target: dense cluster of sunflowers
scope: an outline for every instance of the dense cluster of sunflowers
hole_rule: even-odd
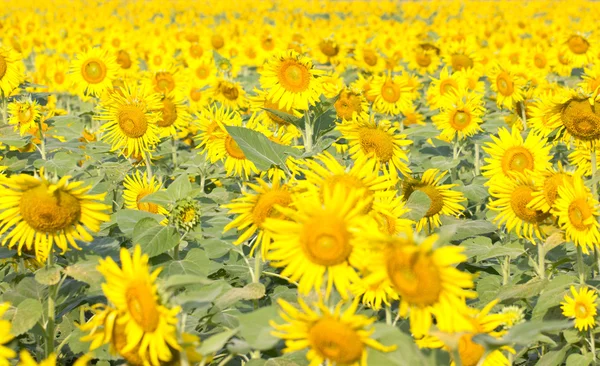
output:
[[[576,2],[363,2],[359,1],[259,2],[38,2],[9,4],[0,19],[0,277],[0,365],[140,365],[430,365],[596,364],[597,279],[600,272],[600,217],[598,161],[600,157],[600,43],[595,19],[600,3]]]

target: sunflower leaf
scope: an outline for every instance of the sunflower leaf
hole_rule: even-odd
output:
[[[227,341],[237,333],[239,329],[236,328],[219,333],[210,337],[202,342],[200,348],[197,349],[197,352],[204,355],[212,354],[220,350],[227,342]]]
[[[153,257],[163,253],[175,247],[179,242],[179,236],[175,228],[168,226],[161,226],[154,218],[148,217],[139,221],[135,226],[133,232],[133,242],[140,245],[143,252],[151,257]]]
[[[263,108],[265,111],[272,114],[286,122],[292,124],[300,129],[304,129],[305,127],[305,122],[303,117],[297,117],[293,115],[274,109],[267,108]]]
[[[11,333],[16,336],[23,334],[33,328],[42,315],[43,311],[42,305],[37,299],[27,298],[18,304],[16,308],[12,309],[12,316],[10,317],[12,325],[11,329]]]

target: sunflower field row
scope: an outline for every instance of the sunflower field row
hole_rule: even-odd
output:
[[[336,1],[332,0],[250,1],[128,1],[4,1],[0,27],[0,366],[71,365],[331,366],[444,365],[473,366],[598,364],[599,329],[596,325],[600,271],[599,147],[600,135],[600,3],[585,1]]]

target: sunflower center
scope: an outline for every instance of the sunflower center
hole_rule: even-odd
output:
[[[162,92],[164,93],[169,92],[173,90],[175,86],[175,82],[170,72],[157,72],[156,76],[155,77],[155,90],[158,92]]]
[[[324,266],[334,266],[345,262],[349,256],[352,250],[350,243],[350,234],[347,229],[346,223],[333,212],[325,212],[315,216],[308,220],[304,225],[301,240],[301,245],[304,252],[310,261],[316,264]]]
[[[213,47],[213,48],[218,50],[219,49],[223,47],[225,42],[224,37],[218,34],[216,35],[211,36],[211,44]]]
[[[197,102],[201,100],[202,95],[202,91],[198,88],[192,88],[190,92],[190,99],[195,102]]]
[[[430,200],[430,206],[428,210],[425,215],[425,217],[430,217],[440,213],[444,205],[444,201],[443,197],[439,191],[434,186],[426,185],[421,187],[416,188],[414,189],[426,193]]]
[[[398,101],[400,99],[401,93],[401,89],[399,85],[397,85],[390,80],[387,80],[383,85],[381,89],[381,95],[384,100],[390,103],[394,103]]]
[[[545,67],[547,63],[546,57],[542,54],[536,54],[534,57],[534,64],[536,67],[541,69]]]
[[[308,338],[312,346],[322,358],[331,361],[337,365],[348,365],[356,363],[360,361],[364,350],[364,345],[361,340],[360,336],[351,326],[331,317],[325,316],[312,325],[308,333]]]
[[[440,94],[443,95],[448,92],[454,89],[457,89],[458,86],[455,80],[451,79],[445,79],[447,80],[443,80],[440,84]]]
[[[519,186],[511,193],[510,204],[512,209],[516,216],[522,220],[531,223],[537,223],[541,222],[547,218],[549,214],[541,211],[533,210],[527,207],[532,199],[533,188],[526,186]]]
[[[442,280],[438,269],[430,256],[416,252],[407,254],[401,251],[396,251],[393,256],[391,254],[387,260],[386,267],[388,275],[393,285],[403,299],[412,304],[422,307],[433,305],[439,301],[439,297],[442,291]]]
[[[571,36],[568,41],[568,46],[571,51],[576,54],[585,54],[589,48],[589,42],[584,38],[580,36],[576,35],[575,36]]]
[[[554,174],[546,179],[543,184],[542,192],[546,201],[550,207],[553,205],[557,197],[558,193],[558,189],[563,183],[565,179],[570,179],[570,177],[563,173],[557,173],[559,174]]]
[[[578,319],[584,319],[588,317],[589,312],[588,308],[586,304],[582,302],[576,302],[574,307],[575,313],[575,317]]]
[[[65,80],[65,76],[64,72],[60,71],[56,71],[54,75],[54,81],[58,84],[63,84]],[[0,77],[1,79],[1,75]]]
[[[158,213],[159,208],[157,204],[149,202],[140,202],[143,198],[149,194],[154,193],[151,191],[143,191],[138,194],[136,198],[137,206],[138,210],[153,213],[155,214]]]
[[[510,96],[513,94],[514,90],[514,85],[511,77],[506,71],[502,71],[497,77],[496,79],[496,83],[498,90],[502,95],[506,96]]]
[[[192,221],[196,216],[196,211],[194,208],[190,207],[191,208],[186,208],[180,215],[180,220],[185,223],[188,223]]]
[[[338,45],[332,40],[324,40],[319,43],[319,47],[322,53],[329,57],[333,57],[337,55],[338,54],[340,50]]]
[[[363,51],[363,59],[366,64],[370,66],[374,66],[377,64],[378,58],[377,54],[373,50],[369,49]]]
[[[568,208],[568,217],[570,222],[574,227],[580,231],[586,230],[589,226],[589,224],[584,223],[592,216],[592,212],[584,199],[577,199],[570,204]]]
[[[6,73],[7,72],[7,68],[8,66],[5,58],[1,55],[0,56],[0,79],[2,79]]]
[[[462,54],[454,54],[453,56],[452,54],[451,62],[453,70],[458,71],[459,71],[465,68],[469,68],[473,67],[474,63],[472,59],[466,55]]]
[[[452,127],[456,130],[462,130],[469,126],[471,122],[471,116],[469,113],[462,111],[456,111],[453,116],[450,123]]]
[[[246,157],[243,151],[239,146],[235,140],[229,134],[225,139],[225,143],[224,143],[226,151],[230,157],[240,160],[244,160],[247,158]]]
[[[121,67],[123,69],[127,69],[131,68],[132,64],[132,61],[130,56],[128,52],[124,50],[119,50],[117,54],[117,62]]]
[[[102,82],[105,78],[107,73],[107,68],[104,62],[95,58],[87,60],[82,64],[81,71],[82,76],[88,83],[95,84]]]
[[[463,334],[459,340],[458,350],[460,359],[463,366],[474,366],[478,365],[480,360],[484,355],[485,351],[485,347],[472,341],[474,334]]]
[[[202,66],[197,67],[195,71],[196,76],[200,79],[205,79],[209,76],[210,72],[209,67],[205,65],[200,65]]]
[[[287,90],[296,93],[302,92],[308,89],[310,81],[310,74],[308,68],[304,65],[294,60],[286,60],[281,65],[278,71],[278,79],[282,87]]]
[[[362,111],[361,99],[358,95],[352,94],[346,92],[342,92],[339,97],[337,101],[335,102],[334,107],[338,116],[339,117],[346,120],[351,120],[354,112],[359,113]]]
[[[155,55],[153,58],[153,60],[154,64],[158,66],[158,65],[162,64],[162,62],[163,60],[161,55]]]
[[[169,98],[165,98],[163,101],[162,115],[162,119],[158,121],[158,127],[170,127],[177,119],[177,109],[175,103]]]
[[[132,138],[137,138],[141,137],[146,133],[148,126],[145,114],[139,107],[132,105],[126,105],[122,106],[118,113],[118,118],[119,126],[121,130],[127,137]]]
[[[59,188],[53,192],[49,192],[49,188],[46,184],[42,184],[34,188],[29,189],[22,194],[20,205],[20,213],[26,223],[36,231],[50,233],[65,229],[73,225],[79,221],[81,214],[81,206],[78,199],[69,193],[64,191]]]
[[[419,52],[416,54],[416,58],[415,60],[418,65],[422,67],[428,67],[432,63],[432,59],[430,55],[427,53],[423,52]]]
[[[138,281],[130,284],[127,289],[125,295],[128,310],[131,316],[140,327],[146,332],[154,332],[158,326],[160,315],[157,306],[154,294],[150,285],[144,282]]]
[[[221,84],[219,89],[222,95],[229,100],[230,100],[234,101],[238,99],[239,95],[239,91],[236,85],[232,84]]]
[[[600,138],[600,117],[594,112],[593,108],[587,100],[570,100],[564,108],[561,114],[563,124],[568,132],[576,138],[587,141]]]
[[[190,53],[191,56],[196,59],[201,58],[204,52],[203,49],[198,43],[195,43],[191,45],[189,49]]]
[[[34,115],[33,112],[33,108],[31,105],[27,105],[20,108],[19,107],[18,116],[19,122],[22,124],[28,123],[28,122],[32,121]]]
[[[534,160],[533,156],[530,151],[526,148],[522,146],[515,146],[506,150],[501,163],[504,173],[515,172],[520,172],[522,173],[526,170],[534,170]]]
[[[380,129],[363,127],[359,131],[359,141],[362,148],[365,153],[369,153],[373,152],[381,162],[387,162],[391,160],[393,156],[394,148],[393,137]]]
[[[261,41],[261,45],[264,50],[270,51],[274,49],[275,45],[275,43],[271,36],[266,36],[268,37],[264,37]]]
[[[274,189],[261,194],[258,198],[252,212],[253,223],[259,227],[261,227],[266,218],[273,217],[281,218],[282,217],[274,208],[275,205],[279,205],[283,207],[288,207],[292,200],[290,192],[282,189]]]

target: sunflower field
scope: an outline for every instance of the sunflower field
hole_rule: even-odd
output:
[[[414,366],[597,365],[600,330],[596,325],[600,271],[600,61],[600,1],[501,1],[237,0],[233,1],[97,0],[4,0],[0,22],[0,365],[267,366]]]

